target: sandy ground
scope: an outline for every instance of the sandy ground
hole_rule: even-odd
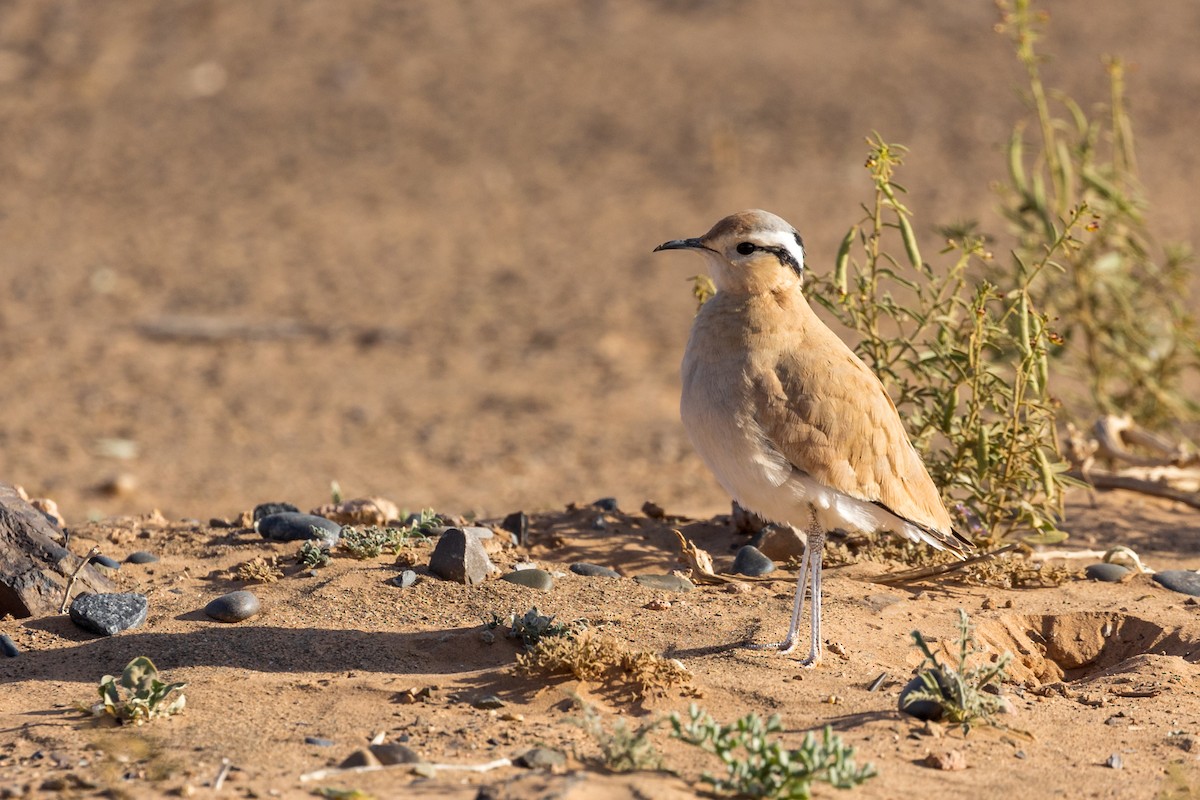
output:
[[[867,191],[863,138],[873,130],[913,148],[903,180],[927,254],[937,252],[936,225],[975,218],[1001,232],[991,186],[1003,173],[1001,145],[1021,111],[1020,77],[990,3],[13,2],[0,7],[0,479],[52,496],[71,524],[160,509],[169,523],[80,527],[77,546],[95,539],[113,555],[153,548],[164,560],[148,568],[125,566],[119,581],[149,592],[153,611],[143,629],[102,641],[81,633],[62,618],[0,622],[25,653],[0,665],[0,790],[79,775],[95,786],[75,792],[153,796],[194,786],[207,793],[223,757],[235,766],[223,794],[300,794],[299,775],[339,761],[375,734],[404,738],[425,757],[454,764],[511,756],[540,741],[572,752],[588,781],[510,770],[462,779],[455,774],[413,784],[429,796],[474,797],[476,783],[495,784],[501,796],[687,796],[704,764],[703,756],[661,737],[668,765],[682,777],[603,775],[589,762],[595,746],[571,720],[567,690],[580,691],[610,720],[683,709],[692,697],[678,690],[642,704],[589,686],[549,685],[511,673],[514,648],[480,641],[480,618],[533,605],[566,619],[587,618],[630,645],[679,658],[692,672],[698,700],[724,720],[749,712],[781,713],[795,742],[805,730],[831,723],[882,776],[854,794],[860,796],[1187,797],[1197,786],[1196,608],[1142,579],[1014,590],[962,585],[952,581],[888,590],[867,581],[895,564],[859,564],[829,571],[827,633],[849,657],[803,673],[791,659],[736,649],[744,637],[779,637],[790,601],[787,582],[757,584],[741,595],[714,588],[670,598],[623,582],[566,577],[547,595],[496,582],[468,589],[428,580],[403,594],[384,583],[396,568],[339,558],[315,579],[293,575],[259,590],[264,615],[232,628],[209,622],[196,610],[237,584],[224,570],[253,556],[290,549],[204,524],[268,500],[323,503],[336,479],[350,495],[379,494],[410,507],[495,518],[521,508],[564,530],[534,540],[529,556],[558,569],[577,558],[608,564],[630,574],[671,568],[672,537],[662,525],[634,516],[615,518],[606,533],[555,515],[568,502],[615,496],[631,512],[651,498],[672,512],[706,519],[727,509],[727,500],[688,447],[677,414],[677,366],[694,306],[681,259],[655,260],[649,250],[667,239],[700,234],[717,218],[744,207],[766,207],[801,227],[809,251],[809,269],[825,270]],[[1200,240],[1193,187],[1200,167],[1200,62],[1193,55],[1200,5],[1164,0],[1151,11],[1119,1],[1062,3],[1053,8],[1048,76],[1089,108],[1106,98],[1101,55],[1121,54],[1136,66],[1129,74],[1135,128],[1154,230],[1165,239]],[[894,712],[896,688],[918,662],[907,633],[914,627],[947,637],[963,606],[994,648],[1030,652],[1014,686],[1011,732],[979,730],[964,739],[918,733]],[[1154,567],[1197,567],[1195,514],[1121,495],[1104,498],[1098,510],[1076,497],[1068,524],[1072,547],[1134,546]],[[183,716],[133,731],[93,727],[72,710],[134,655],[151,655],[170,678],[190,682]],[[1014,694],[1050,674],[1036,665],[1046,642],[1089,641],[1108,630],[1112,643],[1069,677],[1067,692]],[[721,524],[688,532],[726,563],[738,538]],[[411,776],[332,781],[387,797],[410,791]],[[918,765],[928,751],[964,749],[970,769],[944,774]],[[495,715],[472,706],[477,695],[499,693],[510,704]],[[430,701],[405,705],[395,699],[409,688],[435,687]],[[303,745],[305,735],[333,739],[331,749]]]

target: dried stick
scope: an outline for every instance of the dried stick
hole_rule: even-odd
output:
[[[872,583],[888,585],[913,581],[954,572],[973,564],[992,559],[999,555],[1016,549],[1018,545],[1013,543],[993,551],[948,564],[928,566],[882,576],[872,579]]]
[[[88,554],[83,557],[80,563],[71,574],[65,589],[63,599],[60,608],[59,613],[65,613],[67,609],[70,598],[70,594],[79,574],[82,570],[89,562],[91,558],[100,552],[100,548],[97,544],[89,550]]]

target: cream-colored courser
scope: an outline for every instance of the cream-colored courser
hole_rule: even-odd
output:
[[[812,666],[820,660],[821,565],[825,531],[837,529],[869,532],[886,531],[962,555],[973,545],[953,530],[949,515],[917,452],[911,445],[897,411],[876,375],[813,313],[802,291],[804,252],[799,233],[783,219],[766,211],[750,210],[721,219],[704,237],[665,242],[657,250],[689,249],[704,256],[717,291],[696,316],[683,359],[681,415],[691,442],[724,488],[743,506],[772,521],[805,529],[806,545],[790,625],[785,641],[760,647],[790,652],[796,646],[807,581],[812,587],[811,651],[803,664]]]

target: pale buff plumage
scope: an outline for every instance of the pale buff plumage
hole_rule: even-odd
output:
[[[670,241],[655,249],[691,249],[705,256],[718,291],[698,312],[683,360],[681,412],[690,440],[725,489],[742,505],[770,520],[806,529],[807,545],[788,635],[777,647],[788,653],[796,644],[807,575],[812,579],[812,645],[806,665],[820,659],[820,560],[826,530],[887,531],[961,555],[972,546],[954,531],[938,491],[909,440],[896,409],[876,376],[813,312],[802,292],[803,246],[794,228],[777,216],[756,209],[722,219],[702,238]]]

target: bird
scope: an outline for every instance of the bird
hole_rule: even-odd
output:
[[[803,667],[817,666],[823,655],[821,632],[821,569],[825,536],[829,531],[888,532],[963,557],[974,545],[955,530],[939,492],[907,434],[899,413],[878,377],[813,311],[804,295],[805,247],[795,227],[773,213],[755,209],[726,216],[701,237],[666,241],[653,251],[686,250],[703,255],[716,290],[695,316],[682,361],[680,413],[689,440],[723,488],[743,507],[772,522],[804,531],[805,544],[789,628],[783,642],[748,646],[791,653],[798,643],[806,589],[811,587],[811,645]]]

